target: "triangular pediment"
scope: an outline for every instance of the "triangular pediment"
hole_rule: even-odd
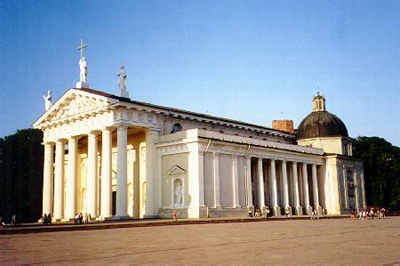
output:
[[[42,125],[78,116],[87,114],[104,109],[118,101],[113,99],[87,92],[74,89],[70,89],[59,99],[55,102],[53,106],[48,110],[32,125],[36,128],[40,127]]]
[[[184,169],[177,165],[173,166],[167,173],[170,175],[175,175],[184,174],[187,172]]]

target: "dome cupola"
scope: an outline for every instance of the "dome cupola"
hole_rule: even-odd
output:
[[[324,96],[320,95],[318,91],[318,93],[313,99],[313,112],[308,115],[299,125],[297,131],[297,135],[298,139],[305,139],[323,137],[330,137],[337,136],[348,137],[348,133],[347,129],[345,125],[339,117],[326,111],[325,100]]]

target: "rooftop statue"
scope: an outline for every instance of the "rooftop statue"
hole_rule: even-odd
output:
[[[52,101],[51,103],[52,97],[52,95],[50,90],[48,90],[47,93],[47,95],[43,95],[43,98],[45,102],[45,109],[46,111],[50,109],[52,106]]]
[[[87,68],[87,64],[85,58],[86,57],[81,57],[79,61],[80,71],[80,82],[82,82],[86,83],[87,81],[87,75],[88,73]]]
[[[129,94],[127,90],[127,75],[124,66],[121,66],[121,67],[117,75],[118,77],[118,82],[119,92],[118,94],[120,97],[129,98]]]

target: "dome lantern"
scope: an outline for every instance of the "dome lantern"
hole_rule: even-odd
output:
[[[320,96],[319,91],[315,97],[314,95],[313,102],[313,112],[318,111],[326,111],[325,104],[325,100],[324,96],[321,95]]]

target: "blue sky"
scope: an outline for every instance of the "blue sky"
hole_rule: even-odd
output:
[[[319,91],[327,98],[327,110],[337,115],[346,123],[350,136],[381,136],[399,147],[400,112],[400,1],[214,1],[29,1],[0,1],[0,137],[13,133],[18,129],[27,128],[44,112],[43,96],[49,88],[53,93],[53,100],[57,99],[79,80],[79,53],[76,49],[82,37],[88,45],[85,54],[89,68],[88,80],[91,88],[112,93],[117,93],[117,71],[124,63],[128,76],[128,89],[132,99],[240,120],[267,126],[275,119],[293,119],[296,127],[312,109],[311,99]]]

